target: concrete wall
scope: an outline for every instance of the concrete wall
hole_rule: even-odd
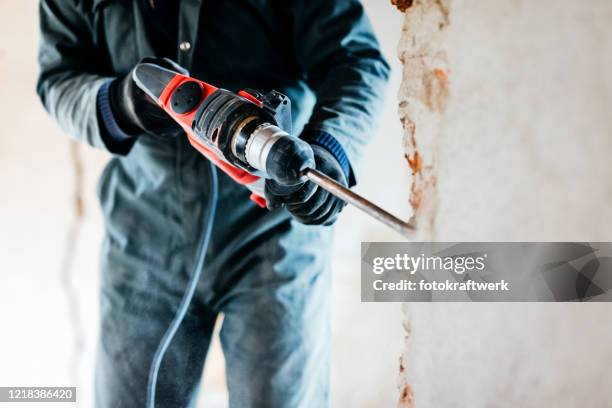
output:
[[[421,238],[443,241],[529,241],[612,240],[612,75],[612,37],[611,33],[612,3],[606,0],[576,1],[545,0],[541,1],[416,0],[395,2],[404,10],[404,26],[398,52],[404,65],[403,80],[399,95],[400,114],[404,127],[404,145],[413,178],[410,202],[415,211]],[[404,306],[407,341],[400,368],[400,407],[598,407],[610,405],[612,376],[612,307],[607,304],[408,304]]]

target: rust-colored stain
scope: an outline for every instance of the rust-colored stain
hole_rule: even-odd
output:
[[[405,11],[412,6],[413,2],[413,0],[391,0],[391,4],[396,6],[399,10],[403,12]]]
[[[433,71],[435,76],[439,78],[441,80],[445,82],[448,82],[448,76],[447,72],[443,69],[439,68],[435,68]]]
[[[416,127],[415,123],[405,116],[402,121],[403,122],[403,126],[407,134],[405,150],[406,152],[404,156],[406,159],[412,172],[413,176],[420,172],[422,168],[422,161],[418,150],[415,136],[416,132]]]
[[[405,150],[406,152],[404,156],[406,159],[412,172],[413,177],[414,176],[422,171],[422,159],[417,147],[416,137],[416,125],[413,121],[406,117],[402,119],[404,129],[407,133],[407,145]]]
[[[406,153],[405,157],[412,171],[413,175],[421,171],[422,167],[422,162],[421,157],[418,151],[415,151],[411,158]]]
[[[415,408],[414,396],[413,391],[410,385],[408,384],[407,384],[402,388],[401,392],[397,406],[397,408]]]
[[[410,188],[411,192],[409,200],[411,206],[415,211],[420,208],[423,198],[423,176],[422,172],[423,168],[423,162],[417,146],[416,135],[416,126],[414,122],[407,117],[403,117],[402,120],[406,135],[405,157],[413,175],[411,186]]]
[[[401,375],[405,370],[405,366],[403,356],[400,356],[399,361],[399,369]]]
[[[423,90],[424,94],[423,101],[430,111],[437,112],[443,112],[446,107],[449,95],[449,90],[448,75],[446,71],[440,68],[435,68],[432,70],[423,74]]]

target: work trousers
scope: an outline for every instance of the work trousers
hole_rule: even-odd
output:
[[[223,315],[220,337],[225,359],[230,407],[325,407],[329,405],[330,320],[329,313],[331,228],[304,226],[291,220],[285,210],[267,211],[250,202],[248,190],[220,172],[218,208],[201,278],[185,319],[164,357],[158,377],[156,407],[190,407],[197,399],[205,359],[217,317]],[[100,408],[145,407],[149,368],[158,344],[176,312],[191,275],[210,202],[210,170],[207,162],[180,138],[170,143],[143,136],[127,157],[112,159],[102,174],[98,189],[106,230],[101,259],[101,326],[96,368],[96,405]]]

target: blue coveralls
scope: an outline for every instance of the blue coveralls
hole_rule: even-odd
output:
[[[70,136],[114,153],[100,179],[98,193],[105,221],[106,235],[102,252],[101,327],[96,378],[96,400],[98,407],[136,407],[144,405],[148,371],[154,351],[174,315],[190,275],[208,202],[210,173],[206,160],[190,146],[184,136],[168,141],[143,134],[129,152],[115,150],[102,136],[96,110],[96,97],[101,86],[111,78],[125,74],[143,57],[156,55],[139,0],[41,0],[40,75],[37,90],[47,110]],[[326,407],[329,402],[330,321],[329,316],[330,274],[329,268],[332,228],[305,226],[291,220],[286,210],[263,210],[249,200],[249,191],[220,173],[220,199],[205,269],[189,312],[163,361],[158,383],[157,407],[184,407],[195,398],[216,315],[224,314],[221,337],[226,364],[231,407]],[[264,91],[275,89],[291,97],[295,133],[306,139],[318,132],[333,136],[349,159],[353,184],[359,159],[370,137],[381,102],[389,70],[358,0],[232,0],[216,1],[182,0],[179,5],[175,59],[195,77],[233,91],[248,87]]]

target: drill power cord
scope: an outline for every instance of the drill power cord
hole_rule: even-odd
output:
[[[218,179],[216,167],[210,160],[209,162],[211,179],[210,190],[210,199],[207,211],[207,215],[204,219],[205,222],[202,229],[202,233],[198,250],[190,279],[177,311],[160,342],[153,358],[149,372],[147,391],[147,408],[155,408],[155,397],[157,380],[160,367],[164,356],[179,328],[187,312],[193,298],[201,275],[204,267],[206,255],[210,240],[217,207],[218,195]]]

